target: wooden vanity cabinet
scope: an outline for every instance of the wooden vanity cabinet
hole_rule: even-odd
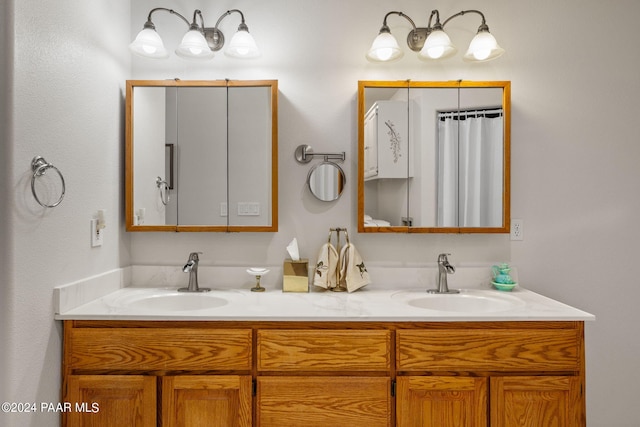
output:
[[[272,330],[257,330],[257,378],[256,425],[262,427],[323,427],[328,426],[361,427],[390,427],[392,423],[391,369],[391,330],[349,329],[326,329],[320,330],[298,329]]]
[[[430,329],[396,330],[397,376],[396,406],[398,426],[442,427],[463,425],[473,427],[564,427],[585,426],[583,322],[483,322],[477,323],[431,325]]]
[[[63,368],[63,401],[72,403],[72,411],[63,415],[63,426],[179,426],[250,427],[252,423],[252,329],[233,326],[217,328],[201,322],[76,321],[65,321]],[[98,411],[92,413],[80,413],[74,410],[76,403],[94,405]]]
[[[522,427],[585,427],[584,364],[584,322],[237,322],[93,321],[65,320],[62,401],[71,403],[75,409],[63,415],[63,426],[260,426],[319,426]]]
[[[69,402],[72,406],[66,415],[68,418],[66,424],[70,426],[115,426],[119,425],[152,427],[156,427],[156,384],[155,377],[138,375],[71,375],[66,378],[66,394],[63,398],[63,402]]]

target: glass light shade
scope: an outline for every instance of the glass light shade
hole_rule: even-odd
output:
[[[254,39],[248,31],[244,30],[238,30],[233,36],[228,47],[225,51],[225,54],[232,57],[243,58],[254,58],[260,56],[260,52]]]
[[[458,51],[452,43],[448,35],[442,30],[433,30],[428,36],[423,47],[418,55],[420,59],[443,59],[453,55]]]
[[[134,53],[143,57],[160,59],[161,58],[167,58],[169,55],[159,35],[154,29],[149,28],[145,28],[139,32],[134,41],[129,45],[129,49]]]
[[[401,58],[404,54],[400,48],[396,39],[390,32],[380,32],[373,42],[371,47],[366,56],[370,61],[379,62],[386,62]]]
[[[213,57],[214,53],[209,47],[203,35],[199,30],[191,29],[184,36],[181,43],[176,50],[177,55],[186,59],[209,59]]]
[[[505,51],[497,43],[496,39],[487,31],[479,31],[472,40],[466,53],[463,58],[468,61],[487,61],[500,57]]]

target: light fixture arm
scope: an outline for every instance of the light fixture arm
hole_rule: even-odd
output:
[[[458,16],[462,16],[468,13],[473,13],[478,14],[482,17],[482,22],[477,32],[489,31],[484,14],[478,10],[464,10],[449,17],[441,23],[438,10],[433,10],[430,15],[427,27],[416,27],[411,31],[409,33],[407,37],[407,43],[410,49],[417,52],[421,51],[427,38],[432,31],[437,30],[443,30],[443,27],[450,21]],[[432,21],[435,16],[435,22],[432,26]]]
[[[187,19],[181,14],[171,9],[159,7],[151,10],[148,15],[147,21],[144,25],[144,28],[148,28],[153,29],[155,30],[155,26],[152,21],[152,14],[157,11],[160,10],[165,11],[178,16],[180,18],[188,25],[186,26],[191,26],[191,25]],[[194,13],[194,24],[195,22],[195,11]]]
[[[440,22],[439,11],[436,9],[431,12],[428,22],[428,28],[434,29],[439,26],[441,27],[443,26]],[[432,27],[432,20],[434,16],[436,17],[436,21],[434,25]]]
[[[383,25],[381,28],[380,32],[390,32],[390,30],[387,24],[387,19],[390,15],[394,14],[403,17],[408,20],[411,24],[414,31],[417,28],[414,21],[407,15],[402,12],[398,11],[389,11],[384,17],[383,21]]]
[[[238,31],[248,31],[248,27],[247,27],[243,13],[237,9],[231,9],[222,14],[217,21],[213,28],[204,28],[204,34],[207,41],[211,50],[215,51],[219,51],[224,46],[225,40],[224,34],[218,28],[222,20],[226,17],[235,12],[239,13],[241,17],[241,23],[238,28]]]
[[[190,29],[193,29],[198,30],[201,32],[203,32],[205,26],[204,25],[204,21],[203,16],[200,10],[196,9],[194,12],[193,17],[193,21],[190,25]],[[199,16],[200,18],[201,26],[197,26],[196,17]]]
[[[479,32],[482,31],[487,31],[489,30],[487,25],[486,24],[486,20],[484,14],[478,10],[464,10],[462,11],[457,13],[453,15],[448,18],[442,23],[442,27],[443,27],[450,21],[454,18],[459,17],[457,16],[462,16],[468,13],[475,13],[480,15],[482,20],[482,22],[478,30]]]
[[[243,14],[240,10],[236,9],[226,11],[223,15],[222,14],[216,23],[214,28],[216,28],[217,29],[219,25],[224,18],[232,13],[236,12],[240,14],[241,16],[241,24],[239,25],[243,26],[243,24],[246,28],[245,19]]]

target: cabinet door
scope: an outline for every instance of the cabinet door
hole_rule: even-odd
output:
[[[168,376],[162,378],[162,425],[168,427],[250,427],[252,422],[251,376],[202,376]]]
[[[390,378],[384,377],[288,377],[258,377],[257,408],[257,426],[264,427],[375,427],[390,426],[391,403]]]
[[[64,401],[69,402],[72,406],[67,413],[67,425],[71,426],[114,427],[128,426],[147,427],[156,426],[156,377],[131,375],[126,376],[112,375],[70,375],[67,381],[67,394]]]
[[[567,427],[584,426],[586,422],[581,408],[580,377],[553,376],[549,377],[531,377],[518,376],[514,377],[491,377],[491,427]]]
[[[397,378],[397,395],[396,399],[397,421],[398,427],[487,427],[487,386],[488,382],[486,378],[466,377],[424,377],[411,376]]]

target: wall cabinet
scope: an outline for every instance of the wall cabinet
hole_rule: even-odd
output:
[[[364,174],[365,180],[384,178],[408,178],[411,174],[408,168],[409,151],[408,118],[408,103],[404,101],[380,101],[375,103],[366,114],[364,121],[365,134],[364,139]]]
[[[398,426],[585,427],[583,322],[239,322],[65,321],[62,400],[82,409],[63,414],[63,426],[123,426],[285,426]]]

